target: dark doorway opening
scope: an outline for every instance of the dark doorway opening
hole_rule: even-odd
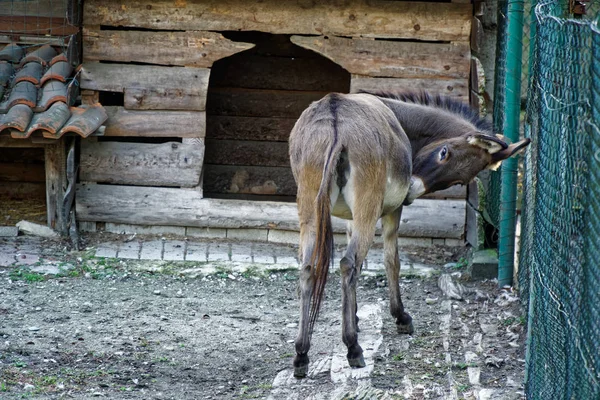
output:
[[[211,70],[207,102],[207,123],[203,186],[205,197],[256,200],[295,201],[296,187],[290,168],[288,153],[288,136],[297,118],[310,103],[331,92],[349,93],[350,87],[350,74],[341,67],[325,57],[291,43],[289,35],[276,35],[258,32],[224,32],[224,36],[231,40],[257,44],[254,48],[215,62]]]

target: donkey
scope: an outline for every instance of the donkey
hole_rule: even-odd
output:
[[[342,339],[348,350],[347,359],[351,367],[364,367],[365,363],[358,340],[356,285],[362,265],[375,234],[376,223],[381,217],[384,242],[384,261],[390,294],[390,311],[396,322],[399,333],[413,334],[412,317],[404,310],[399,289],[399,260],[397,244],[397,233],[403,205],[408,205],[422,195],[458,184],[468,184],[481,170],[497,167],[501,161],[511,156],[529,144],[529,138],[509,146],[501,136],[492,134],[490,125],[478,116],[477,112],[453,99],[421,93],[372,92],[355,94],[332,93],[313,103],[301,114],[290,135],[289,148],[292,171],[298,187],[297,203],[300,227],[300,309],[299,332],[295,342],[294,375],[300,379],[308,373],[310,339],[321,304],[333,250],[332,215],[348,220],[348,246],[340,265],[342,280]]]

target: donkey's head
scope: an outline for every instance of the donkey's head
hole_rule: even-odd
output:
[[[443,139],[430,143],[418,151],[413,161],[413,169],[410,189],[404,203],[406,205],[410,204],[417,198],[425,194],[445,189],[456,184],[467,184],[473,180],[477,174],[485,169],[497,169],[501,162],[515,154],[530,143],[530,139],[525,139],[514,144],[508,145],[501,136],[493,136],[477,132],[456,137]]]

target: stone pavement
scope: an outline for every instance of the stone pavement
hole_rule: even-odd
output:
[[[215,264],[232,262],[239,266],[252,266],[259,269],[281,269],[294,268],[298,266],[297,247],[283,244],[242,241],[211,241],[172,239],[157,239],[143,240],[136,237],[131,240],[107,241],[99,244],[95,249],[94,256],[100,258],[131,260],[166,261],[181,261],[203,263]],[[33,237],[0,239],[0,266],[23,265],[38,266],[49,261],[44,256],[45,252],[44,247],[46,242],[41,239]],[[368,257],[363,266],[363,273],[379,273],[385,270],[383,262],[383,250],[379,248],[372,248],[369,252]],[[429,276],[433,270],[431,266],[412,262],[401,254],[401,273],[405,275],[412,275]],[[343,255],[343,248],[337,248],[334,259],[334,269],[339,265],[339,261]],[[202,272],[200,267],[197,272]]]

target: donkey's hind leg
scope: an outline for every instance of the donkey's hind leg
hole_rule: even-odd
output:
[[[308,372],[309,362],[308,352],[310,348],[310,340],[311,333],[309,329],[309,315],[313,290],[313,279],[311,261],[315,243],[315,236],[310,227],[305,224],[301,224],[300,243],[300,249],[301,267],[299,275],[300,309],[299,331],[295,343],[296,355],[293,362],[294,370],[294,376],[298,378],[304,378]]]
[[[398,252],[397,235],[402,208],[402,206],[393,212],[382,217],[383,232],[384,240],[384,264],[385,264],[390,296],[390,311],[392,316],[396,318],[396,324],[399,333],[405,333],[412,334],[414,330],[411,316],[405,312],[401,298],[399,283],[400,262]]]
[[[383,198],[383,190],[379,187],[377,179],[370,182],[362,180],[362,186],[352,185],[360,188],[360,193],[352,193],[354,200],[352,206],[353,221],[351,238],[344,256],[340,262],[340,269],[342,280],[342,339],[348,350],[347,357],[350,367],[365,367],[363,351],[358,342],[356,285],[362,264],[366,256],[375,234],[376,223],[381,213],[381,206]]]

